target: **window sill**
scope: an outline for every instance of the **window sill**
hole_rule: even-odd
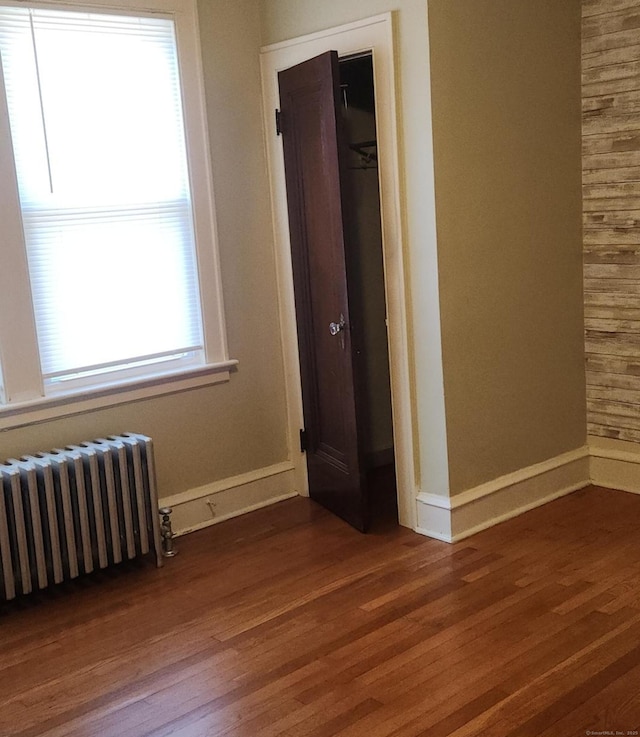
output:
[[[0,406],[0,431],[14,429],[72,415],[81,414],[117,405],[228,381],[230,377],[230,371],[239,361],[231,359],[223,362],[198,367],[177,373],[158,375],[152,377],[131,379],[132,380],[90,389],[80,389],[57,395],[13,404]]]

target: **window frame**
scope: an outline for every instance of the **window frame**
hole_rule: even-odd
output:
[[[0,72],[0,220],[3,224],[2,258],[4,267],[0,271],[0,367],[4,397],[0,407],[0,430],[99,408],[228,380],[231,368],[238,362],[229,358],[226,336],[215,215],[213,186],[199,34],[195,0],[109,0],[105,2],[74,0],[55,0],[27,2],[23,0],[0,0],[2,6],[31,7],[137,16],[161,16],[174,20],[183,112],[185,136],[191,193],[203,331],[205,363],[187,368],[156,367],[133,375],[124,368],[120,377],[114,375],[96,376],[89,387],[81,385],[45,394],[41,372],[20,206],[3,76]]]

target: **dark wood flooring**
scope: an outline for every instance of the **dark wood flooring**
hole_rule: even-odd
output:
[[[158,571],[150,563],[93,579],[5,607],[0,616],[0,735],[15,737],[232,737],[418,737],[569,737],[603,733],[634,735],[640,724],[640,496],[589,487],[452,546],[388,525],[364,537],[304,498],[291,500],[179,539],[180,555]]]

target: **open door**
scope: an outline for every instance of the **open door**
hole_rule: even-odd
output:
[[[331,51],[279,73],[280,121],[283,143],[301,374],[309,486],[311,497],[361,531],[367,531],[369,516],[358,425],[359,407],[355,376],[356,350],[350,315],[347,283],[348,255],[346,244],[348,206],[343,175],[346,158],[346,141],[342,130],[338,52]]]

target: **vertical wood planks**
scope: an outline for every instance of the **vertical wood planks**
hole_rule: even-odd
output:
[[[586,350],[588,434],[640,442],[640,0],[582,0],[583,191],[585,306],[585,346]]]

